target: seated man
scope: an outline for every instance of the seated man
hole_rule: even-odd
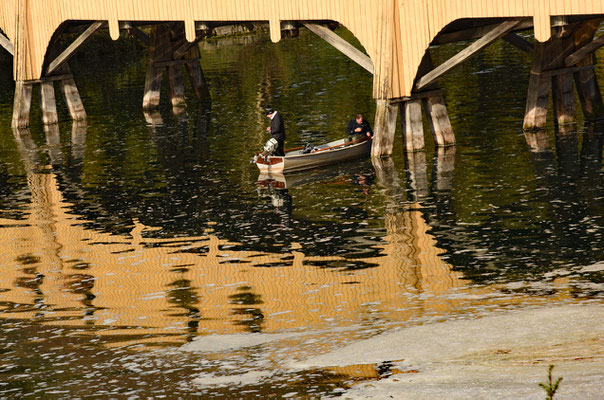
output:
[[[349,140],[352,141],[357,140],[361,138],[369,139],[373,136],[373,132],[369,124],[363,117],[361,114],[358,114],[355,119],[350,120],[347,126],[347,132],[349,136]]]

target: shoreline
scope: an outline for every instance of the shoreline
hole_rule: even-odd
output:
[[[405,328],[357,342],[338,350],[293,364],[294,368],[322,368],[381,363],[392,360],[393,369],[401,371],[379,381],[360,383],[341,395],[344,399],[385,398],[425,399],[432,398],[539,398],[545,396],[545,392],[538,384],[547,380],[547,365],[554,364],[553,378],[564,377],[555,399],[574,398],[591,399],[599,398],[604,390],[604,306],[598,302],[588,302],[581,305],[564,305],[500,312],[471,319],[455,320]]]

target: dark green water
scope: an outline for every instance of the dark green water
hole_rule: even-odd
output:
[[[268,102],[284,114],[289,147],[341,138],[347,121],[360,111],[373,123],[372,77],[320,40],[303,31],[300,37],[272,44],[265,35],[202,42],[202,65],[211,90],[211,103],[198,101],[187,86],[187,115],[173,116],[164,86],[159,125],[150,125],[141,110],[146,63],[144,51],[128,43],[111,44],[102,51],[90,44],[71,64],[89,117],[86,126],[73,128],[61,101],[59,131],[42,128],[38,107],[32,107],[31,129],[15,133],[10,128],[13,87],[10,64],[4,62],[0,78],[0,255],[0,398],[149,397],[308,397],[337,394],[360,378],[339,371],[288,371],[286,364],[398,326],[413,325],[425,320],[554,302],[601,301],[603,293],[604,203],[602,156],[604,126],[582,121],[561,131],[550,124],[540,137],[550,144],[535,151],[528,144],[536,135],[522,133],[529,58],[501,42],[445,76],[442,83],[458,146],[437,153],[427,133],[428,150],[415,156],[421,164],[410,169],[397,132],[394,157],[376,165],[367,159],[288,178],[287,190],[258,185],[258,169],[248,161],[267,139],[262,109]],[[317,299],[323,318],[312,320],[313,305],[294,312],[272,303],[307,303],[306,292],[296,292],[282,276],[303,268],[296,261],[303,253],[309,289],[335,286],[347,300],[364,297],[359,308],[331,304],[337,293]],[[213,350],[187,350],[182,346],[198,337],[213,335],[268,335],[279,339]],[[218,278],[245,267],[245,280],[222,281],[226,296],[210,291]],[[431,286],[424,270],[447,264],[446,276]],[[456,50],[454,46],[434,49],[435,62],[445,59]],[[146,283],[144,271],[133,271],[140,264],[153,267],[154,282]],[[132,286],[112,284],[109,277],[130,274]],[[391,268],[400,272],[399,287],[389,287]],[[445,300],[457,293],[466,293],[459,301]],[[385,281],[371,286],[364,277]]]

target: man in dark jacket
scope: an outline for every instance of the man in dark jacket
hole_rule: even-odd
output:
[[[285,129],[283,119],[280,113],[275,110],[274,111],[270,105],[268,105],[265,111],[266,116],[271,119],[271,123],[270,127],[267,127],[267,131],[271,134],[271,137],[275,139],[278,143],[278,145],[274,155],[279,156],[284,156],[284,142],[286,137],[285,133]]]
[[[347,126],[346,130],[349,136],[349,140],[356,140],[364,137],[368,139],[373,136],[373,132],[369,124],[363,117],[361,114],[358,114],[355,119],[350,120]]]

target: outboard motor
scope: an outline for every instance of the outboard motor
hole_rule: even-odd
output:
[[[264,159],[267,160],[269,156],[273,154],[277,148],[278,147],[278,143],[276,139],[272,138],[270,138],[265,144],[263,150],[263,152],[256,155],[250,160],[251,163],[255,163],[260,157],[266,158]]]
[[[263,155],[267,156],[268,155],[272,155],[278,147],[278,143],[276,139],[272,138],[271,138],[265,143],[263,151]]]

